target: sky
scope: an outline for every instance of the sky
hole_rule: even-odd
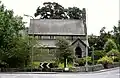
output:
[[[38,6],[43,6],[42,4],[45,2],[56,2],[60,4],[64,7],[66,8],[68,7],[72,7],[74,6],[80,8],[80,9],[85,8],[86,8],[87,18],[87,28],[88,34],[100,35],[99,34],[99,32],[101,28],[105,26],[106,27],[106,31],[111,30],[112,30],[113,26],[117,26],[118,25],[119,15],[119,0],[2,0],[2,3],[7,7],[5,8],[10,9],[14,11],[15,15],[18,15],[23,17],[23,21],[27,22],[26,26],[28,27],[29,25],[30,19],[29,17],[25,17],[24,14],[30,15],[34,17],[34,13],[35,13]]]

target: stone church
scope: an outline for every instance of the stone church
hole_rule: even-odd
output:
[[[40,42],[42,45],[43,46],[47,48],[48,50],[49,48],[49,51],[56,48],[55,44],[57,36],[58,37],[63,37],[70,42],[70,44],[73,48],[73,49],[75,56],[77,56],[79,58],[86,56],[86,53],[88,53],[88,45],[87,32],[86,21],[86,17],[82,17],[82,19],[31,19],[30,21],[30,25],[29,30],[28,32],[29,36],[33,36],[37,38],[39,38],[37,39],[41,41]]]

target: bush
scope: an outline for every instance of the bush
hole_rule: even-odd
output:
[[[104,57],[106,53],[102,50],[95,50],[94,55],[94,60],[97,60],[103,57],[103,55]]]
[[[120,58],[120,57],[113,56],[112,58],[114,62],[119,62]]]
[[[82,58],[78,58],[77,60],[76,58],[76,63],[80,64],[78,65],[80,66],[84,66],[85,64],[85,60]]]
[[[33,62],[32,67],[35,68],[39,68],[40,64],[40,62]]]
[[[64,63],[59,63],[59,67],[58,65],[59,68],[64,68]],[[68,68],[72,68],[74,66],[72,64],[68,63],[67,66]]]
[[[80,66],[84,66],[86,62],[86,57],[82,57],[84,58],[80,58],[76,59],[76,63],[80,64],[78,65]],[[91,57],[87,57],[88,64],[91,65],[92,63]]]
[[[112,39],[107,39],[109,40],[105,43],[104,47],[104,51],[107,52],[108,52],[113,49],[117,49],[117,45],[115,43]]]
[[[107,56],[100,58],[97,62],[100,64],[112,64],[113,62],[112,58],[111,58]]]
[[[114,49],[113,49],[107,53],[107,56],[114,56],[112,55],[116,56],[120,56],[120,52],[118,50]]]
[[[113,49],[107,53],[107,56],[112,58],[114,62],[118,62],[120,59],[120,52],[117,50]]]

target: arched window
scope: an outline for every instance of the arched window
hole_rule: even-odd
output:
[[[75,52],[76,56],[78,56],[78,58],[82,58],[82,51],[80,47],[78,47],[80,46],[76,47]]]

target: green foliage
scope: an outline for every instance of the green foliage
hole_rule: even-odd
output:
[[[92,46],[94,46],[95,50],[97,49],[95,45],[96,42],[98,38],[96,37],[98,36],[96,36],[92,34],[93,35],[89,35],[88,40],[90,48],[90,51],[92,51]]]
[[[113,49],[107,53],[107,56],[112,58],[114,62],[119,62],[120,58],[120,52],[117,50]]]
[[[40,19],[81,19],[82,17],[85,18],[85,9],[81,10],[79,8],[75,7],[70,7],[65,9],[63,6],[55,2],[51,3],[52,2],[44,2],[43,5],[44,6],[40,8],[40,6],[38,7],[35,14],[33,15],[36,17],[40,15]]]
[[[81,10],[77,7],[68,7],[70,8],[66,9],[68,11],[66,11],[68,16],[69,16],[70,19],[81,19],[82,17],[82,10]]]
[[[64,63],[59,63],[58,67],[60,68],[64,68]],[[68,68],[72,68],[73,66],[73,65],[69,63],[67,66]]]
[[[104,47],[104,51],[107,52],[108,52],[113,49],[117,49],[116,43],[111,39],[107,39],[109,40],[105,43]]]
[[[93,47],[94,45],[95,50],[103,50],[104,48],[104,46],[107,40],[110,38],[112,39],[112,36],[111,31],[106,32],[105,29],[107,28],[103,27],[102,27],[100,31],[100,36],[93,35],[93,34],[89,36],[88,41],[89,41],[90,49],[92,45]]]
[[[112,56],[113,61],[115,62],[119,62],[120,60],[120,55],[119,57],[115,56]]]
[[[57,50],[56,51],[56,57],[58,58],[59,62],[63,63],[63,61],[65,65],[65,61],[67,58],[68,63],[74,62],[73,61],[73,50],[70,46],[69,42],[63,38],[58,38],[56,41]]]
[[[36,62],[38,61],[34,62],[33,62],[32,66],[34,67],[32,68],[39,68],[40,64],[40,62]]]
[[[118,50],[120,53],[120,45],[118,43]]]
[[[28,39],[23,37],[22,38],[20,32],[22,29],[23,31],[25,27],[24,24],[25,22],[22,21],[22,17],[18,16],[14,16],[14,12],[11,10],[5,9],[5,6],[4,5],[0,3],[0,59],[1,61],[6,63],[8,66],[9,67],[23,67],[27,65],[30,57],[29,54],[30,50],[29,52],[30,47],[28,43]]]
[[[46,48],[42,48],[34,47],[33,52],[34,52],[33,55],[34,61],[42,61],[40,62],[47,61],[47,62],[50,61],[54,61],[56,58],[56,54],[55,49],[49,49],[49,50]]]
[[[78,62],[79,66],[84,66],[86,62],[86,57],[82,57],[84,58],[78,58],[77,57],[76,62],[77,64]],[[88,56],[87,59],[88,64],[91,65],[92,63],[92,61],[91,57]]]
[[[40,6],[38,7],[35,14],[34,13],[35,17],[39,15],[42,16],[39,18],[43,19],[45,18],[48,19],[58,19],[67,18],[67,17],[64,12],[64,7],[63,7],[59,4],[55,2],[51,3],[52,2],[44,2],[43,5],[44,5],[41,9]]]
[[[107,28],[103,27],[102,27],[100,31],[100,36],[98,36],[98,37],[95,42],[96,42],[96,46],[95,44],[96,50],[103,50],[104,48],[104,46],[106,42],[108,39],[109,37],[110,39],[110,34],[104,30]]]
[[[2,51],[1,60],[7,63],[9,67],[23,67],[28,65],[30,60],[30,54],[29,56],[30,52],[30,48],[31,48],[28,43],[27,38],[17,37],[19,38],[15,38],[13,42],[10,44],[15,46],[10,48],[12,49],[9,49],[9,50],[7,53],[3,52]]]
[[[113,49],[107,53],[107,56],[120,56],[120,52],[118,51],[119,50]]]
[[[115,42],[117,45],[119,52],[120,50],[120,21],[119,19],[118,26],[114,26],[113,29],[113,35],[114,33],[113,37],[115,41]]]
[[[94,60],[97,60],[101,58],[107,54],[102,50],[95,50],[94,55]]]
[[[101,58],[97,61],[97,63],[102,64],[112,64],[113,62],[112,58],[108,57],[109,56],[105,56]]]

